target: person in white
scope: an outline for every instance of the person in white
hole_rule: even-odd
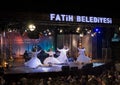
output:
[[[51,65],[55,64],[59,64],[61,62],[55,58],[54,55],[55,53],[52,49],[51,47],[50,51],[47,52],[46,50],[45,53],[49,54],[49,57],[46,58],[43,63],[46,65],[53,64]]]
[[[60,53],[60,55],[56,58],[62,63],[67,63],[68,61],[67,53],[69,50],[69,48],[68,47],[64,45],[63,49],[61,49],[57,48],[57,49]]]
[[[78,63],[82,63],[80,64],[85,63],[83,64],[87,63],[90,63],[91,62],[91,58],[89,58],[89,57],[85,55],[85,48],[84,47],[82,48],[78,48],[79,53],[79,57],[78,55],[76,62]]]
[[[29,67],[30,68],[36,68],[40,66],[42,66],[42,64],[39,58],[37,58],[38,53],[42,52],[40,51],[42,50],[37,51],[36,49],[35,52],[32,52],[32,58],[28,61],[24,63],[24,65]]]

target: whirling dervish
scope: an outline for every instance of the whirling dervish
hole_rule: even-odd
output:
[[[49,54],[49,57],[46,58],[43,63],[46,65],[50,64],[54,65],[52,64],[59,64],[61,62],[56,58],[54,57],[55,53],[52,49],[51,47],[50,51],[47,52],[46,50],[45,53]]]
[[[78,55],[76,62],[79,63],[90,63],[91,62],[91,58],[89,58],[89,57],[85,55],[85,48],[84,47],[82,48],[78,48],[79,53],[79,57]]]
[[[62,63],[67,63],[68,61],[67,53],[69,50],[69,48],[68,47],[64,45],[65,46],[61,49],[57,48],[57,49],[60,53],[60,55],[56,58]]]
[[[33,52],[32,53],[32,58],[28,61],[24,63],[24,65],[29,67],[30,68],[37,68],[38,66],[42,66],[42,64],[39,58],[37,58],[38,53],[42,51],[41,50],[37,51],[37,49]]]

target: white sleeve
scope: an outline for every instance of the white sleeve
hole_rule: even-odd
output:
[[[61,49],[57,48],[58,51],[61,51]]]
[[[65,50],[68,51],[69,51],[69,49]]]
[[[80,51],[80,48],[77,49]]]

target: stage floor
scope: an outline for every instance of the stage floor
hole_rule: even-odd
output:
[[[37,68],[33,68],[35,69],[24,66],[24,60],[18,59],[13,62],[13,66],[9,68],[6,68],[4,72],[4,74],[13,74],[28,73],[35,73],[50,72],[61,72],[62,71],[62,67],[65,66],[67,66],[71,68],[73,67],[77,67],[79,69],[83,69],[81,68],[87,64],[84,64],[79,64],[74,62],[70,62],[66,64],[58,64],[50,66],[40,66]],[[92,62],[91,63],[87,63],[90,64],[92,63],[93,67],[99,66],[104,64],[106,63],[102,60],[92,60]]]

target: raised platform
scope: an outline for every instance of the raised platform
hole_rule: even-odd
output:
[[[4,73],[4,78],[5,80],[10,82],[12,80],[17,81],[21,79],[22,78],[43,78],[45,79],[51,77],[55,78],[59,77],[72,75],[74,76],[74,75],[78,76],[85,75],[98,75],[98,76],[102,73],[107,69],[110,69],[113,65],[113,63],[111,62],[104,62],[104,60],[92,60],[92,62],[87,64],[79,64],[72,62],[66,64],[62,64],[56,65],[58,64],[51,66],[41,66],[35,69],[34,69],[24,66],[24,60],[20,60],[22,59],[18,60],[15,60],[12,67],[8,68],[5,68]]]
[[[13,62],[13,66],[9,68],[5,68],[4,74],[18,74],[23,73],[21,74],[30,73],[38,73],[53,72],[60,72],[67,69],[68,70],[70,70],[79,69],[77,70],[81,69],[87,65],[88,66],[96,67],[102,65],[106,63],[102,61],[104,60],[92,60],[92,62],[90,63],[84,64],[80,64],[73,62],[66,63],[62,64],[56,64],[48,66],[42,65],[44,66],[40,66],[37,68],[33,68],[35,69],[24,66],[24,60],[22,59],[18,59]]]

